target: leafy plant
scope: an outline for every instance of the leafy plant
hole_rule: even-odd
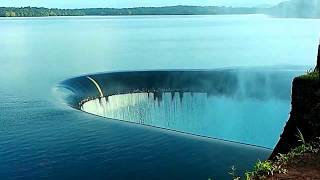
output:
[[[245,174],[245,178],[246,180],[250,180],[253,176],[254,177],[261,179],[265,178],[270,175],[273,175],[274,171],[274,168],[272,162],[268,161],[261,161],[259,160],[255,165],[253,171],[251,172],[246,172]]]
[[[306,153],[319,153],[320,143],[320,138],[318,138],[311,144],[306,143],[306,142],[301,131],[298,128],[298,132],[296,136],[298,137],[299,142],[303,142],[301,143],[303,144],[291,150],[289,153],[285,154],[279,154],[277,155],[275,160],[271,161],[258,161],[251,172],[246,172],[244,177],[246,180],[257,179],[264,179],[267,177],[276,173],[282,174],[286,174],[287,173],[287,169],[286,168],[288,164],[294,162],[295,158],[303,156]]]
[[[306,153],[308,152],[312,152],[313,153],[318,151],[314,151],[312,146],[307,144],[302,144],[302,145],[295,148],[288,153],[286,154],[279,154],[276,156],[276,160],[274,162],[268,161],[258,161],[255,166],[252,172],[246,172],[245,176],[246,180],[250,180],[253,176],[256,179],[263,179],[271,175],[271,177],[274,173],[285,174],[287,173],[286,165],[295,158],[301,156]]]
[[[232,180],[240,180],[241,178],[241,177],[237,175],[235,166],[234,165],[231,167],[231,171],[229,172],[230,176],[231,174]]]

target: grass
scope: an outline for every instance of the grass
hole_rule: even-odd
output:
[[[296,137],[298,137],[298,141],[302,144],[301,145],[291,150],[289,153],[285,154],[278,154],[275,159],[276,160],[271,161],[267,160],[268,161],[261,161],[259,160],[254,166],[253,170],[251,171],[247,171],[245,174],[243,179],[248,180],[261,179],[265,179],[268,177],[272,176],[277,173],[278,174],[285,174],[288,172],[286,168],[290,163],[294,162],[295,159],[302,156],[307,153],[310,153],[315,154],[320,152],[319,147],[320,149],[320,138],[318,138],[315,142],[310,144],[306,143],[305,139],[303,135],[299,129],[297,129],[297,133]],[[229,173],[232,177],[233,180],[241,180],[241,177],[236,175],[236,167],[235,169],[234,165]]]
[[[291,150],[289,153],[285,154],[279,154],[277,155],[275,160],[273,161],[258,161],[255,165],[252,171],[246,172],[245,174],[245,178],[243,178],[247,180],[260,179],[264,179],[277,173],[278,174],[286,174],[288,169],[284,168],[291,162],[298,157],[300,157],[306,153],[318,153],[318,149],[309,144],[303,144]]]
[[[295,159],[302,156],[307,153],[309,153],[316,154],[320,152],[320,138],[313,143],[310,144],[306,143],[305,139],[303,135],[299,129],[297,129],[297,132],[296,136],[301,144],[301,145],[291,150],[289,153],[285,154],[278,154],[275,159],[276,160],[271,161],[267,160],[268,161],[261,161],[259,160],[254,166],[253,170],[251,171],[247,171],[244,176],[244,180],[265,179],[268,177],[272,176],[277,173],[278,174],[285,174],[288,172],[286,168],[289,164],[295,162]],[[318,80],[320,79],[320,75],[319,70],[308,70],[307,73],[297,78],[307,80]],[[239,180],[242,178],[238,177],[237,178],[239,179],[234,179],[235,172],[229,175],[232,175],[234,180]],[[235,171],[235,168],[231,169]]]
[[[303,75],[298,77],[298,78],[306,80],[318,80],[320,77],[319,71],[317,70],[308,70],[306,74]]]
[[[306,144],[306,142],[302,133],[299,129],[298,127],[297,130],[298,131],[296,135],[297,139],[298,137],[298,142],[301,142],[302,144]]]

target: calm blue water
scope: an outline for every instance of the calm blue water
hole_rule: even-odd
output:
[[[228,172],[231,165],[236,165],[240,172],[250,167],[255,160],[267,158],[270,151],[262,149],[187,135],[126,123],[109,120],[86,114],[68,107],[59,97],[55,90],[56,84],[62,80],[82,74],[106,71],[149,69],[209,69],[225,67],[287,65],[314,65],[320,25],[320,20],[288,19],[275,19],[260,15],[248,16],[150,16],[128,17],[70,17],[48,18],[0,18],[0,142],[0,179],[177,179],[206,179],[210,177],[217,179],[229,179]]]

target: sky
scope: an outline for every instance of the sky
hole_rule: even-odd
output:
[[[15,7],[30,6],[37,7],[60,8],[79,8],[102,7],[111,7],[115,8],[130,7],[138,7],[145,6],[143,7],[158,6],[183,5],[187,5],[216,6],[248,6],[271,5],[276,4],[284,0],[0,0],[0,7]]]

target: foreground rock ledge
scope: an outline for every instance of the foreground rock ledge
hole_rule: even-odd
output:
[[[279,141],[270,157],[270,160],[273,160],[278,153],[284,154],[288,153],[292,149],[299,145],[299,139],[297,136],[299,128],[307,144],[315,139],[315,138],[320,137],[320,82],[319,78],[309,78],[306,76],[301,76],[303,77],[298,77],[293,80],[292,95],[292,108],[288,122],[287,122]]]

